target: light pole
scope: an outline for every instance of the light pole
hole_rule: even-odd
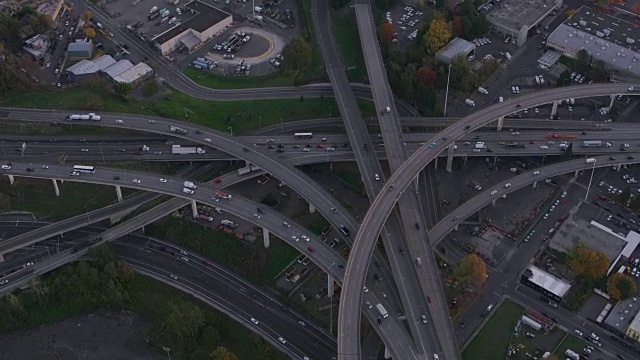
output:
[[[231,126],[229,126],[228,129],[230,131],[230,135],[233,136],[233,130]]]
[[[163,347],[163,351],[164,349],[167,353],[168,359],[171,360],[170,354],[170,350],[172,350],[168,347]]]
[[[332,314],[333,306],[332,304],[333,294],[330,297],[330,334],[332,334],[332,326],[333,318]],[[335,264],[335,262],[333,262],[330,267],[329,276],[331,280],[332,281],[333,281],[333,277],[331,276],[333,267]],[[333,293],[333,291],[331,291],[329,292]],[[333,288],[333,283],[332,286]]]
[[[592,181],[594,174],[595,168],[597,161],[598,160],[594,159],[591,176],[590,177],[588,185],[586,192],[584,201],[586,202],[590,189],[592,182]]]
[[[446,85],[445,101],[443,113],[443,116],[446,117],[447,113],[447,109],[448,95],[450,79],[451,65],[450,63],[448,66],[447,87]]]

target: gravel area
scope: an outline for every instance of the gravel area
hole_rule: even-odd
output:
[[[93,314],[65,320],[55,324],[41,327],[37,329],[6,334],[0,337],[0,360],[157,360],[166,359],[166,355],[156,353],[147,346],[143,327],[140,319],[133,313],[120,312],[122,313]]]

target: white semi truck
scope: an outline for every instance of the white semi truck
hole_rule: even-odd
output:
[[[388,318],[388,316],[389,316],[387,311],[381,303],[378,303],[376,306],[377,309],[380,314],[383,318]]]

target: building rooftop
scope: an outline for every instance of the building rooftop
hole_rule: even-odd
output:
[[[571,50],[574,54],[584,48],[597,59],[601,60],[610,65],[640,75],[640,27],[634,24],[594,10],[583,5],[574,15],[567,19],[549,35],[548,42],[566,50]]]
[[[183,19],[190,15],[192,16],[185,20],[179,25],[171,28],[152,39],[154,41],[161,44],[181,34],[187,30],[191,29],[199,33],[203,32],[226,18],[232,16],[230,14],[199,1],[193,1],[185,5],[185,8],[190,11],[183,12]]]
[[[132,83],[153,71],[153,69],[145,63],[141,62],[128,69],[114,78],[115,81],[120,82]]]
[[[96,73],[105,69],[112,65],[116,62],[110,55],[104,55],[94,60],[83,60],[73,65],[65,70],[76,75],[91,74]]]
[[[444,47],[437,51],[436,56],[437,59],[444,62],[449,63],[457,56],[461,54],[466,55],[475,50],[476,46],[475,44],[471,42],[458,37],[457,37],[448,42]]]
[[[614,328],[621,332],[626,332],[629,327],[634,327],[636,332],[640,332],[640,321],[639,316],[637,316],[640,309],[640,303],[638,303],[636,297],[619,301],[609,313],[604,322]]]
[[[114,79],[121,74],[134,66],[129,60],[123,59],[122,59],[113,64],[107,68],[103,70],[107,75]]]
[[[537,267],[530,265],[525,271],[528,276],[529,281],[562,298],[566,295],[572,285],[566,281],[548,273]],[[529,274],[527,274],[528,270]]]
[[[91,52],[93,48],[93,44],[90,42],[70,42],[67,48],[68,53],[69,52],[82,51],[87,51]]]
[[[595,223],[591,223],[579,217],[573,213],[560,227],[551,238],[549,246],[554,249],[564,253],[569,253],[580,243],[588,248],[602,252],[606,255],[612,263],[618,258],[627,244],[623,237],[606,230],[602,225]]]
[[[556,4],[556,0],[505,0],[495,4],[493,10],[487,14],[487,18],[491,23],[495,23],[518,32],[524,26],[530,27],[554,7]]]

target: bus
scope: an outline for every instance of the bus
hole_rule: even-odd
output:
[[[304,138],[308,139],[313,138],[313,133],[295,133],[294,136],[296,138],[302,139]]]
[[[77,172],[90,173],[94,173],[95,171],[95,170],[94,166],[88,166],[78,165],[74,165],[73,170]]]

